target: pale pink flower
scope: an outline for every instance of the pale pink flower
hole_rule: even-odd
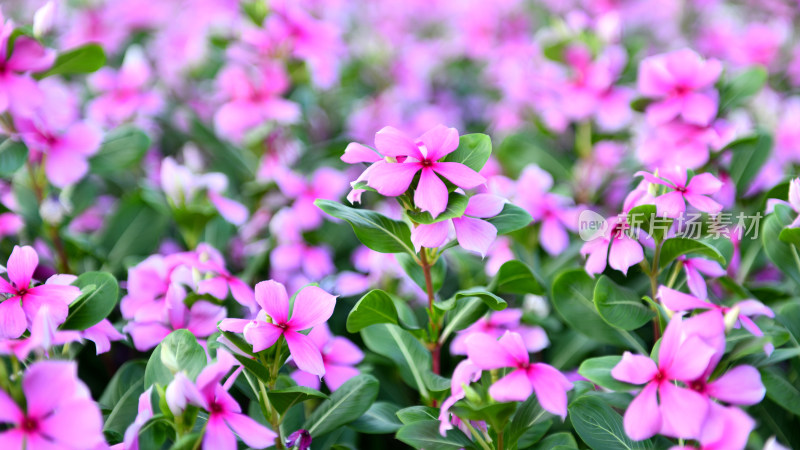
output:
[[[346,338],[332,335],[327,325],[324,323],[310,330],[308,336],[321,352],[325,372],[322,378],[330,390],[334,391],[351,378],[361,373],[354,366],[362,361],[364,357],[363,352],[352,342]],[[320,389],[320,378],[316,375],[299,370],[292,373],[292,378],[300,385],[316,389]]]
[[[674,167],[657,171],[658,176],[642,171],[637,172],[634,176],[643,176],[645,180],[653,184],[665,186],[673,190],[655,198],[655,205],[659,216],[677,218],[686,211],[685,201],[698,210],[714,215],[719,213],[722,209],[722,205],[708,197],[718,192],[722,186],[722,182],[710,173],[695,174],[687,183],[687,171],[681,167]]]

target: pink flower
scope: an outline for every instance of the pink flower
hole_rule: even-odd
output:
[[[300,230],[309,230],[319,227],[323,222],[321,210],[314,205],[314,201],[318,199],[338,200],[347,187],[347,180],[342,172],[331,168],[324,167],[316,170],[312,175],[310,181],[306,181],[303,177],[282,167],[275,173],[275,180],[282,193],[288,198],[294,200],[291,207],[293,219]]]
[[[38,256],[33,248],[28,246],[21,247],[15,246],[8,261],[8,276],[10,283],[0,277],[0,293],[11,295],[0,303],[0,337],[9,338],[16,338],[22,335],[26,328],[31,325],[38,312],[42,307],[47,306],[53,320],[57,324],[63,323],[67,316],[69,306],[80,294],[80,289],[75,286],[68,286],[46,283],[42,285],[31,287],[32,278],[39,261]]]
[[[684,200],[700,211],[712,214],[718,214],[722,209],[722,205],[713,200],[708,196],[718,192],[722,186],[722,182],[710,173],[695,174],[687,184],[687,171],[680,166],[655,172],[665,179],[662,179],[653,174],[641,171],[637,172],[634,176],[643,176],[645,180],[651,183],[666,186],[674,190],[654,198],[658,215],[673,218],[677,218],[686,211],[686,207]]]
[[[709,408],[708,417],[698,438],[699,447],[683,446],[674,446],[671,450],[682,448],[695,448],[699,450],[724,450],[745,449],[750,434],[756,425],[755,421],[740,409],[736,407],[726,407],[716,403],[711,403]]]
[[[465,356],[468,352],[466,341],[472,333],[484,333],[499,339],[508,331],[514,331],[521,336],[528,352],[535,353],[540,351],[549,345],[549,340],[546,333],[541,327],[524,325],[520,323],[523,313],[522,309],[508,308],[504,310],[492,312],[488,317],[482,317],[465,329],[459,332],[451,344],[451,353]]]
[[[233,450],[237,449],[236,436],[237,434],[248,447],[263,448],[273,445],[277,434],[241,412],[240,406],[228,392],[229,386],[233,384],[236,374],[231,375],[224,385],[219,384],[235,365],[236,361],[226,350],[217,349],[217,362],[206,367],[197,377],[196,383],[192,383],[182,372],[178,373],[167,388],[167,403],[173,412],[185,409],[187,402],[199,407],[208,412],[208,419],[203,439],[202,450]]]
[[[644,259],[644,252],[639,242],[631,236],[629,232],[630,228],[625,215],[608,218],[608,226],[603,234],[585,243],[580,250],[581,255],[587,256],[585,271],[591,275],[602,273],[606,269],[607,262],[613,268],[627,274],[628,268],[638,263]]]
[[[224,331],[243,332],[246,340],[253,345],[253,351],[258,352],[268,348],[275,344],[281,337],[285,338],[294,361],[301,370],[316,375],[321,376],[325,374],[325,368],[321,352],[312,339],[299,332],[322,324],[328,320],[333,312],[336,298],[316,286],[307,286],[297,293],[294,302],[291,317],[288,294],[282,284],[269,280],[257,284],[255,288],[255,300],[263,309],[256,320],[252,321],[240,319],[226,319],[221,322],[219,328]]]
[[[419,224],[411,231],[411,240],[418,252],[421,247],[436,248],[445,244],[449,238],[453,229],[460,246],[465,249],[479,254],[484,258],[497,235],[497,229],[490,223],[482,219],[494,217],[501,212],[506,200],[491,194],[475,194],[469,200],[465,211],[462,216],[430,224]]]
[[[370,172],[367,184],[385,196],[398,196],[407,191],[416,174],[421,172],[418,185],[415,190],[414,203],[420,210],[430,212],[434,218],[446,209],[448,197],[448,188],[438,175],[442,176],[463,189],[475,188],[487,180],[470,168],[460,163],[438,161],[456,150],[459,144],[459,137],[456,129],[439,125],[423,134],[415,142],[395,128],[385,127],[376,134],[375,147],[385,156],[397,159],[397,163],[379,161],[369,168]]]
[[[331,335],[328,325],[324,323],[311,330],[308,335],[320,351],[325,371],[323,379],[330,390],[334,391],[348,380],[361,372],[353,366],[361,362],[364,356],[362,351],[347,338]],[[300,385],[316,389],[320,388],[320,380],[318,376],[299,370],[290,375]]]
[[[125,336],[116,329],[108,319],[103,319],[98,323],[81,332],[81,337],[89,340],[95,343],[96,350],[96,354],[104,353],[110,350],[111,342],[114,341],[124,340]]]
[[[445,436],[447,431],[453,428],[452,424],[450,420],[451,415],[449,411],[454,404],[465,397],[465,391],[464,387],[479,380],[481,376],[482,369],[474,364],[469,359],[465,359],[458,364],[454,370],[451,382],[451,393],[449,397],[443,401],[440,411],[439,420],[440,422],[439,431],[442,436]]]
[[[7,449],[37,448],[90,449],[104,444],[102,416],[97,406],[92,400],[88,388],[77,376],[77,366],[74,362],[60,361],[41,361],[33,364],[26,370],[22,380],[22,390],[25,396],[27,406],[23,411],[8,394],[0,389],[0,423],[10,424],[11,428],[0,433],[0,447]]]
[[[493,399],[500,402],[515,401],[525,401],[534,391],[541,406],[547,411],[565,418],[567,413],[567,391],[571,389],[572,385],[561,372],[549,365],[541,363],[531,363],[529,355],[522,337],[517,333],[508,331],[498,340],[490,335],[482,333],[473,333],[466,341],[468,357],[479,369],[488,370],[510,367],[515,369],[489,387],[489,393]]]
[[[13,21],[6,21],[0,12],[0,23],[4,23],[0,29],[0,112],[4,112],[10,108],[14,114],[29,114],[43,102],[42,94],[36,82],[30,77],[29,73],[43,71],[51,67],[55,60],[56,55],[54,50],[45,48],[36,39],[23,35],[17,37],[12,47],[8,49],[8,41],[15,28]]]
[[[774,318],[774,313],[771,309],[760,302],[752,299],[740,301],[732,307],[723,306],[714,304],[707,301],[661,285],[658,291],[658,297],[661,301],[663,305],[673,311],[714,310],[720,311],[723,315],[736,314],[736,326],[742,326],[755,336],[762,337],[764,334],[752,319],[753,317],[764,316]],[[764,349],[769,355],[772,351],[772,344],[767,344]]]
[[[566,197],[548,192],[552,187],[553,183],[552,175],[535,165],[529,165],[522,172],[517,182],[516,193],[513,202],[528,211],[536,222],[540,223],[539,241],[543,249],[552,255],[561,254],[569,244],[569,237],[567,230],[575,230],[577,226],[577,211],[572,205],[572,200]]]
[[[153,387],[151,386],[139,396],[137,415],[134,421],[125,431],[123,443],[113,446],[112,449],[117,450],[139,450],[139,432],[144,425],[154,416],[153,412],[151,398]]]
[[[646,384],[629,406],[624,415],[624,427],[627,434],[634,440],[646,439],[658,433],[685,439],[698,438],[709,407],[705,397],[690,389],[674,385],[674,380],[688,383],[700,377],[706,369],[716,350],[704,342],[699,336],[685,332],[680,314],[672,318],[662,338],[658,356],[658,365],[647,356],[624,353],[622,359],[612,370],[611,374],[615,379],[634,384]]]
[[[654,125],[663,124],[679,116],[685,121],[697,125],[707,125],[717,114],[718,95],[713,86],[722,71],[722,64],[716,60],[704,60],[692,50],[685,49],[646,58],[641,62],[639,71],[638,88],[643,95],[657,99],[646,108],[647,121]]]
[[[688,258],[683,255],[677,259],[683,262],[683,267],[685,271],[687,280],[687,285],[693,295],[701,299],[706,300],[708,293],[704,275],[713,278],[724,276],[727,272],[717,262],[708,260],[701,258]]]

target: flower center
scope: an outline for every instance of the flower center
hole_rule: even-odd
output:
[[[421,163],[423,166],[424,167],[429,167],[433,165],[433,162],[430,160],[426,158],[421,161]]]
[[[36,419],[29,417],[25,417],[20,424],[20,429],[27,433],[37,432],[38,428],[38,422]]]
[[[215,402],[212,402],[210,406],[210,412],[215,413],[219,413],[223,411],[223,409],[221,405]]]

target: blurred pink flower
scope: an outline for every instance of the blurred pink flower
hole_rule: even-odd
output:
[[[643,249],[639,242],[630,235],[630,227],[625,216],[615,216],[608,219],[607,228],[602,235],[584,243],[580,251],[581,255],[587,256],[585,271],[591,275],[602,273],[606,267],[607,263],[613,268],[627,274],[628,268],[638,263],[644,259]]]
[[[675,219],[685,212],[686,206],[684,200],[700,211],[714,215],[719,213],[722,209],[722,205],[708,197],[718,192],[722,186],[722,182],[710,173],[703,173],[695,175],[687,182],[687,172],[683,167],[664,168],[657,172],[658,176],[642,171],[637,172],[634,176],[643,176],[645,180],[653,184],[666,186],[673,190],[655,198],[655,203],[658,215]]]
[[[322,378],[330,390],[334,391],[351,378],[361,373],[355,366],[363,360],[364,354],[356,345],[346,338],[332,335],[327,325],[324,323],[313,328],[308,335],[320,351],[325,371]],[[320,389],[320,377],[316,375],[299,370],[292,373],[292,378],[300,385],[316,389]]]
[[[36,39],[23,35],[17,36],[12,45],[8,45],[15,27],[14,23],[4,18],[0,12],[0,22],[2,26],[0,30],[0,112],[4,112],[10,108],[14,114],[29,114],[42,103],[43,99],[40,89],[29,73],[43,71],[51,67],[55,60],[56,54],[54,50],[43,47]]]
[[[482,317],[468,327],[458,333],[451,343],[450,349],[452,354],[465,355],[469,352],[465,342],[472,333],[482,333],[499,338],[504,335],[506,331],[512,331],[520,334],[528,352],[535,353],[540,351],[547,347],[550,343],[546,333],[541,327],[522,324],[521,320],[523,313],[522,309],[508,308],[502,311],[494,311],[488,316]]]

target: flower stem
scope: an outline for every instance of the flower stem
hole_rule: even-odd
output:
[[[427,248],[422,248],[420,252],[420,264],[422,268],[424,276],[427,296],[428,298],[428,312],[430,323],[430,342],[429,346],[432,356],[432,369],[434,374],[440,375],[440,361],[441,345],[438,341],[438,325],[435,318],[434,303],[434,292],[431,271],[431,266],[428,259]]]
[[[656,301],[658,286],[659,262],[661,250],[661,242],[656,239],[656,245],[653,260],[651,265],[652,269],[648,274],[650,279],[651,291],[653,301]],[[655,310],[656,314],[653,319],[654,337],[654,342],[659,339],[661,334],[658,310]]]

